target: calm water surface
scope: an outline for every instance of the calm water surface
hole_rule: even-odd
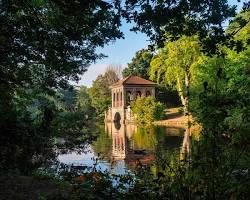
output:
[[[78,166],[83,166],[92,167],[96,162],[96,168],[102,171],[106,170],[114,174],[123,174],[127,171],[133,171],[139,165],[149,165],[154,162],[159,154],[164,154],[179,157],[182,149],[188,146],[189,138],[185,133],[185,129],[181,128],[161,126],[138,127],[132,124],[125,125],[125,124],[106,123],[101,130],[97,140],[86,146],[86,153],[80,153],[75,152],[66,154],[60,154],[58,157],[59,162],[69,165]]]

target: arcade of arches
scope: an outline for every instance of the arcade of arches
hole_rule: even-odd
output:
[[[142,95],[147,97],[148,96],[154,95],[154,88],[150,87],[152,88],[130,88],[126,89],[120,88],[116,88],[112,90],[112,106],[113,108],[122,107],[126,107],[130,105],[131,101],[135,100],[137,96],[142,96]]]

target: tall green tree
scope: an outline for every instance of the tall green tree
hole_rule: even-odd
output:
[[[152,80],[156,80],[160,82],[166,83],[172,86],[176,87],[180,97],[182,104],[183,104],[185,113],[188,113],[188,109],[190,92],[190,82],[194,79],[193,75],[197,69],[197,65],[202,61],[202,56],[201,47],[198,38],[195,36],[190,37],[184,36],[178,40],[173,42],[168,42],[163,49],[160,49],[158,54],[154,57],[151,63],[150,72],[150,77]]]
[[[111,96],[111,89],[109,88],[111,85],[119,80],[119,76],[120,76],[116,68],[112,67],[108,67],[105,73],[100,75],[93,81],[93,85],[92,86],[89,90],[89,92],[91,99],[91,103],[92,105],[96,110],[97,115],[101,120],[102,118],[103,120],[105,111],[111,106],[112,97]]]
[[[128,66],[123,70],[122,74],[124,78],[131,75],[138,76],[147,79],[149,78],[149,74],[148,73],[151,60],[153,56],[153,54],[150,50],[146,49],[142,49],[142,50],[137,51],[134,57],[130,63],[128,63]]]
[[[247,23],[243,28],[235,27],[237,16],[230,26],[227,32],[236,31],[233,35],[233,42],[239,42],[241,39],[244,48],[240,50],[236,48],[231,49],[225,46],[218,46],[223,56],[204,57],[203,63],[199,67],[199,73],[196,74],[196,79],[192,86],[195,91],[194,95],[191,101],[192,114],[202,126],[202,131],[200,141],[193,146],[192,159],[194,161],[190,169],[196,174],[191,181],[194,185],[194,187],[204,183],[203,187],[208,189],[202,189],[202,196],[207,199],[236,198],[248,199],[249,191],[245,188],[249,184],[248,175],[241,172],[249,168],[250,163],[249,156],[249,150],[250,146],[248,142],[249,138],[250,127],[249,120],[250,116],[249,109],[250,88],[249,69],[249,45],[247,44],[246,33],[249,27]],[[206,171],[205,176],[202,172]],[[234,30],[231,29],[234,25]],[[201,166],[199,163],[203,163]]]
[[[243,172],[250,167],[249,151],[250,147],[249,142],[250,125],[249,121],[250,117],[249,108],[250,89],[249,68],[249,47],[239,53],[235,50],[226,49],[223,53],[225,54],[224,58],[220,57],[207,57],[201,66],[198,78],[199,82],[195,88],[198,94],[191,101],[192,114],[202,126],[201,140],[193,146],[192,158],[193,162],[191,169],[196,176],[193,177],[192,182],[196,188],[203,181],[202,195],[207,199],[214,198],[212,199],[230,198],[231,197],[247,199],[250,191],[245,187],[249,185],[248,175]],[[206,175],[203,174],[206,170]]]

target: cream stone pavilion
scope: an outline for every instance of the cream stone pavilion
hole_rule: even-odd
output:
[[[112,96],[112,107],[108,109],[105,114],[105,121],[108,122],[115,122],[120,121],[120,123],[129,123],[134,121],[134,115],[131,110],[130,107],[130,103],[135,100],[137,96],[155,96],[155,88],[157,84],[151,81],[142,78],[137,76],[129,76],[115,83],[110,87]]]

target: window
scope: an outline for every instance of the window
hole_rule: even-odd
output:
[[[113,107],[115,107],[115,93],[113,93]]]
[[[151,96],[151,92],[150,91],[146,91],[146,97]]]
[[[130,105],[130,103],[132,99],[131,91],[127,91],[126,96],[126,105]]]
[[[116,97],[117,99],[116,106],[119,107],[119,93],[117,91]]]

